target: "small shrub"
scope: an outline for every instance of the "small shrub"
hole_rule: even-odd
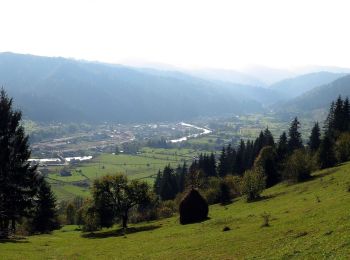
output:
[[[161,202],[158,208],[157,212],[158,218],[167,218],[173,216],[173,214],[177,211],[177,207],[175,202],[171,200],[167,200],[169,201],[165,201]]]
[[[319,203],[322,201],[320,200],[319,196],[314,197],[316,198],[316,202]]]
[[[202,191],[202,192],[206,200],[209,205],[215,204],[219,202],[219,190],[214,188],[210,188],[208,189]]]
[[[225,226],[222,231],[224,232],[232,230],[231,229],[231,228],[227,226]]]
[[[158,209],[158,218],[167,218],[172,217],[174,213],[173,210],[167,207],[162,207]]]
[[[270,214],[269,214],[265,212],[262,214],[261,213],[262,220],[263,218],[263,222],[261,226],[262,227],[268,227],[270,226],[269,222],[270,220],[270,216],[271,218]]]

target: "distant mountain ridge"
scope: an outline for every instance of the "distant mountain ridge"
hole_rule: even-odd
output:
[[[129,67],[121,65],[82,61],[60,58],[54,58],[8,53],[0,53],[0,83],[15,100],[15,105],[23,110],[24,118],[46,122],[54,121],[67,122],[75,121],[102,122],[107,121],[125,123],[185,120],[201,116],[231,115],[249,113],[260,113],[272,110],[294,111],[300,108],[306,111],[315,107],[328,107],[328,101],[334,98],[340,94],[347,95],[349,89],[347,84],[338,82],[348,81],[347,77],[339,78],[344,74],[325,72],[317,72],[283,80],[269,87],[255,86],[233,82],[236,74],[231,71],[215,71],[213,79],[193,75],[182,71],[163,70]],[[255,81],[254,77],[244,75],[243,79]],[[219,75],[227,74],[230,80]],[[282,72],[278,71],[276,76],[280,78]],[[322,87],[317,86],[327,84]]]
[[[237,97],[234,92],[226,88],[222,88],[202,79],[190,77],[185,75],[155,75],[127,67],[78,61],[61,58],[51,58],[9,53],[1,53],[0,58],[0,85],[4,86],[11,96],[15,97],[15,103],[24,111],[24,116],[37,121],[96,121],[133,122],[168,121],[185,119],[200,116],[221,115],[227,113],[241,113],[263,111],[262,105],[258,101],[241,96]]]

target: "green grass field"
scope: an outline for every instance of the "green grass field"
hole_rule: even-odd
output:
[[[238,199],[228,206],[215,205],[210,207],[209,215],[210,219],[201,223],[182,226],[178,220],[178,216],[158,221],[130,225],[127,236],[122,235],[118,227],[83,236],[81,232],[76,230],[76,226],[67,226],[49,235],[39,235],[21,239],[0,242],[0,259],[289,259],[293,258],[312,259],[349,259],[350,253],[350,163],[338,167],[316,172],[313,179],[307,182],[294,185],[280,184],[265,191],[262,200],[247,204],[243,198]],[[265,212],[270,214],[270,227],[261,227],[264,219],[260,216]],[[232,230],[225,232],[221,231],[227,226]]]

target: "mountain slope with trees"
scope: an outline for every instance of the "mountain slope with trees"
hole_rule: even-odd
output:
[[[317,110],[320,109],[324,110],[328,108],[329,104],[334,100],[340,95],[344,97],[346,96],[350,96],[350,74],[340,78],[330,83],[313,89],[307,92],[302,95],[291,100],[280,106],[279,110],[283,111],[296,112],[309,112],[313,110]]]
[[[292,78],[286,79],[273,84],[269,86],[269,88],[275,90],[284,95],[285,99],[291,99],[303,94],[319,86],[331,83],[333,81],[345,75],[344,73],[333,73],[324,71],[322,72],[317,72],[303,75]]]

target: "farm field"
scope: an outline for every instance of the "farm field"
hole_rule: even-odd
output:
[[[96,178],[109,174],[124,173],[131,179],[143,179],[151,184],[152,184],[155,176],[159,169],[163,169],[168,164],[175,168],[179,164],[183,164],[184,162],[191,163],[193,157],[198,155],[202,151],[196,151],[192,149],[171,149],[149,148],[143,148],[139,154],[133,155],[121,154],[117,155],[109,154],[102,154],[94,158],[93,160],[70,166],[69,169],[72,175],[63,177],[58,173],[63,167],[53,167],[51,173],[49,173],[48,178],[58,199],[69,199],[75,196],[82,196],[84,197],[89,195],[89,184]]]
[[[264,191],[262,200],[250,203],[245,202],[244,198],[238,198],[229,206],[214,205],[210,207],[209,215],[210,219],[201,223],[181,226],[177,215],[171,218],[145,223],[130,226],[125,236],[118,226],[91,234],[83,234],[74,226],[66,226],[52,234],[34,236],[7,241],[2,241],[0,245],[1,259],[152,259],[288,259],[292,258],[313,259],[348,259],[350,252],[350,162],[343,165],[314,173],[312,180],[294,185],[280,184]],[[263,219],[262,214],[270,215],[269,227],[262,227]],[[223,233],[223,227],[230,227],[229,231]]]

